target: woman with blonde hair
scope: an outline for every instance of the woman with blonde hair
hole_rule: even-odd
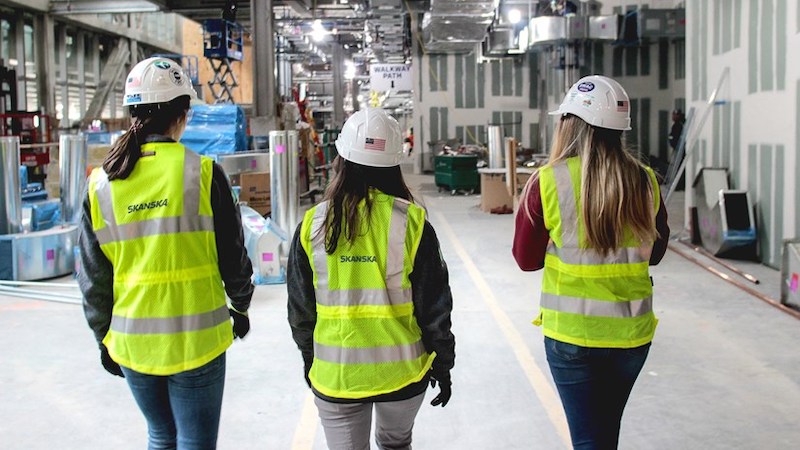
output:
[[[572,86],[558,110],[550,113],[560,115],[548,163],[526,184],[516,219],[513,254],[520,268],[526,272],[544,269],[539,314],[533,323],[543,329],[547,359],[565,411],[574,449],[617,449],[622,414],[633,385],[645,362],[657,323],[652,307],[652,282],[647,266],[658,264],[665,253],[669,231],[666,212],[653,171],[641,163],[625,147],[621,132],[630,129],[629,97],[615,80],[600,76],[583,77]]]

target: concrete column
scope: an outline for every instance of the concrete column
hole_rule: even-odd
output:
[[[343,50],[340,43],[336,42],[332,45],[333,54],[332,59],[333,85],[333,122],[332,126],[335,128],[342,128],[345,119],[343,106],[344,96],[343,71],[344,67]]]
[[[358,101],[358,97],[360,94],[360,86],[357,80],[353,79],[351,83],[352,89],[353,112],[359,111],[360,107],[360,102]]]
[[[79,108],[80,116],[84,117],[87,105],[86,92],[86,84],[85,75],[87,67],[86,66],[85,43],[86,35],[84,31],[78,30],[76,38],[76,48],[78,73],[79,95]]]
[[[35,39],[34,44],[37,57],[37,89],[39,93],[39,101],[40,109],[46,114],[51,115],[55,113],[55,65],[54,22],[51,16],[47,14],[41,14],[36,16],[36,20],[34,33]]]
[[[252,36],[253,48],[253,118],[251,122],[251,133],[255,136],[267,136],[270,130],[276,129],[276,84],[274,43],[272,9],[273,4],[272,0],[251,0],[251,7]]]

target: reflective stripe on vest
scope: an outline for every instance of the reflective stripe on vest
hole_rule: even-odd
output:
[[[232,343],[232,329],[218,263],[211,202],[212,162],[175,143],[147,143],[141,149],[153,154],[139,160],[129,178],[110,181],[102,169],[95,169],[91,175],[90,194],[93,227],[101,248],[114,268],[113,286],[114,302],[109,332],[103,341],[115,361],[138,372],[154,375],[168,375],[200,367],[220,355]]]
[[[558,340],[589,347],[632,347],[650,342],[656,321],[652,311],[652,291],[648,271],[648,266],[652,242],[633,247],[622,247],[605,255],[588,248],[582,248],[583,225],[576,199],[579,180],[574,180],[570,168],[576,173],[581,161],[577,158],[571,158],[566,161],[541,169],[551,173],[540,177],[543,201],[556,202],[558,211],[545,207],[545,221],[552,237],[547,250],[540,305],[543,312],[535,323],[544,325],[544,335]],[[649,181],[653,184],[652,174],[648,171]],[[653,195],[658,196],[657,186]]]
[[[112,316],[111,329],[115,331],[127,334],[167,334],[201,330],[213,327],[230,319],[230,315],[227,306],[221,306],[221,307],[207,313],[193,315],[164,318],[130,318],[119,316]]]
[[[322,202],[305,216],[301,239],[312,263],[317,309],[317,323],[314,335],[314,360],[309,377],[316,390],[329,397],[358,399],[393,392],[423,378],[429,369],[436,354],[427,354],[414,314],[411,286],[408,277],[412,257],[421,237],[424,214],[421,209],[403,200],[394,198],[372,190],[372,215],[364,228],[359,230],[359,244],[351,244],[341,237],[336,251],[330,255],[325,251],[326,219],[329,203]],[[364,255],[357,251],[370,248],[376,252]],[[416,215],[413,223],[409,216],[412,206]],[[382,279],[373,279],[379,272],[384,274]]]

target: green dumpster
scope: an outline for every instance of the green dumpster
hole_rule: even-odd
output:
[[[472,193],[477,192],[479,185],[479,177],[477,169],[478,156],[474,155],[437,155],[434,162],[435,170],[435,183],[440,191],[445,190],[449,190],[453,193],[460,190]]]

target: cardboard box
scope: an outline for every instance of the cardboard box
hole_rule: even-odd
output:
[[[249,173],[243,173],[239,175],[239,184],[240,188],[239,201],[246,204],[258,212],[263,215],[268,215],[271,211],[270,178],[269,172],[251,172]]]
[[[506,169],[479,169],[481,186],[481,200],[480,207],[482,211],[489,212],[493,209],[504,205],[509,208],[515,208],[514,202],[508,190],[506,180]],[[517,168],[517,186],[520,191],[525,185],[534,170],[522,168]]]

